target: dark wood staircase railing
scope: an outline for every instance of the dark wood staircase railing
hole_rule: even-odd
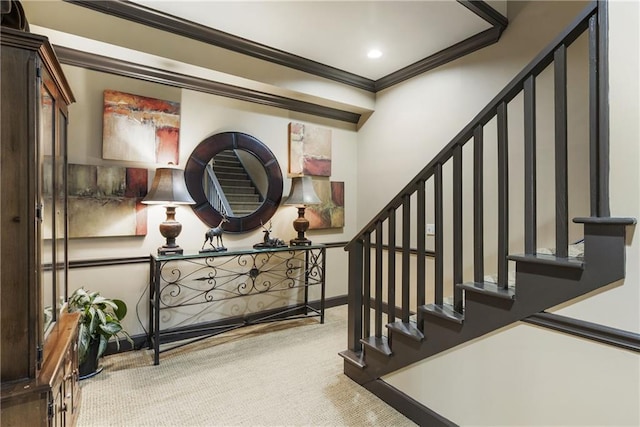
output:
[[[600,62],[606,48],[606,7],[595,2],[584,9],[571,25],[548,46],[527,66],[389,203],[344,248],[349,252],[348,349],[342,353],[345,373],[362,385],[386,374],[611,283],[624,277],[625,226],[636,222],[629,218],[610,218],[608,188],[608,145],[606,65]],[[569,189],[568,170],[567,48],[585,32],[588,38],[589,98],[589,140],[583,149],[589,152],[590,182],[583,191],[589,193],[589,217],[573,219],[584,228],[584,257],[569,257],[569,200],[576,195]],[[536,110],[536,77],[553,65],[555,194],[555,252],[551,255],[538,253],[537,185]],[[495,123],[497,188],[492,188],[497,198],[496,239],[486,239],[486,194],[489,183],[485,182],[485,128],[489,122]],[[523,171],[524,218],[516,218],[523,223],[523,255],[510,254],[509,168],[518,168]],[[523,103],[524,151],[522,164],[509,161],[508,105],[520,94]],[[497,281],[485,280],[485,266],[488,253],[497,258]],[[429,214],[436,228],[432,250],[427,248],[426,223]],[[472,204],[472,232],[464,232],[464,203]],[[463,150],[471,142],[472,171],[463,169]],[[463,201],[464,183],[471,181],[472,200]],[[463,257],[466,247],[473,247],[473,255],[467,266]],[[515,284],[509,282],[509,263],[515,263]],[[472,281],[464,283],[465,267],[472,267]]]

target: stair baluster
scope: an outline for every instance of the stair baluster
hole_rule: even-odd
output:
[[[507,257],[509,254],[509,222],[508,183],[509,179],[508,162],[508,140],[507,117],[507,106],[505,102],[498,104],[497,115],[498,155],[498,246],[497,255],[498,259],[497,282],[500,287],[504,289],[508,289],[508,266]]]
[[[455,147],[453,157],[453,252],[453,283],[463,283],[463,199],[462,192],[463,188],[462,169],[462,146],[459,145]],[[463,299],[462,289],[454,286],[453,305],[455,310],[462,313]]]
[[[563,258],[568,257],[568,175],[567,168],[568,164],[567,145],[567,104],[566,45],[560,45],[554,53],[554,89],[555,97],[554,101],[555,107],[555,153],[556,211],[556,255]]]
[[[403,199],[402,234],[402,274],[401,281],[402,285],[401,298],[401,320],[405,323],[409,323],[410,311],[410,272],[411,218],[411,212],[410,195],[406,194]]]
[[[434,242],[435,254],[434,291],[434,303],[437,305],[443,305],[444,277],[444,238],[443,215],[443,188],[442,167],[442,163],[436,163],[435,167],[434,198],[435,235]]]
[[[425,180],[418,180],[417,195],[417,210],[416,214],[417,228],[416,234],[417,238],[416,269],[416,298],[417,306],[420,307],[425,304],[426,276],[426,213]],[[422,311],[418,310],[416,316],[418,330],[424,332],[424,315]]]
[[[525,80],[524,87],[524,201],[525,205],[524,210],[525,219],[524,230],[524,248],[525,254],[532,254],[536,252],[537,246],[537,230],[536,199],[537,195],[536,188],[536,136],[535,115],[536,109],[535,76],[531,75]]]
[[[484,135],[482,126],[478,125],[474,130],[473,135],[473,139],[474,143],[473,147],[474,163],[473,200],[474,204],[473,211],[474,217],[473,221],[474,245],[474,282],[479,283],[484,282],[484,205],[483,200],[484,182],[483,178],[484,174],[483,168],[484,160],[483,151],[484,147],[483,140]]]
[[[387,269],[388,273],[387,278],[387,291],[388,295],[387,299],[388,309],[388,323],[392,323],[395,322],[395,318],[396,312],[395,308],[396,304],[396,297],[395,288],[396,280],[395,281],[396,270],[396,210],[392,209],[389,214],[389,217],[387,222],[388,228],[388,248]]]

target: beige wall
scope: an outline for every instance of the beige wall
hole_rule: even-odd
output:
[[[288,122],[296,121],[328,128],[332,130],[332,180],[345,182],[345,194],[355,194],[356,168],[351,159],[357,158],[356,133],[353,125],[221,97],[93,71],[73,66],[63,66],[77,101],[70,108],[69,145],[69,163],[98,165],[114,165],[149,168],[151,181],[156,165],[132,162],[102,160],[102,94],[104,89],[113,89],[135,94],[180,102],[181,108],[180,164],[183,168],[192,150],[200,141],[213,134],[225,131],[238,131],[250,134],[266,144],[276,156],[285,178],[284,197],[289,193],[290,181],[287,177],[288,151]],[[69,292],[80,286],[101,292],[105,296],[123,299],[130,308],[130,314],[124,321],[125,328],[132,334],[140,334],[147,325],[147,306],[148,266],[143,264],[110,267],[71,269]],[[144,237],[122,237],[71,239],[69,256],[72,261],[142,256],[148,255],[164,242],[158,231],[159,223],[166,218],[163,207],[149,206],[148,211],[148,234]],[[190,207],[179,207],[176,217],[183,225],[183,231],[176,241],[187,251],[196,252],[201,248],[207,226],[194,215]],[[327,250],[327,297],[346,295],[346,256],[341,248]],[[354,196],[346,199],[345,228],[307,232],[315,243],[347,241],[356,231],[356,209]],[[281,206],[273,217],[272,237],[278,237],[287,241],[296,235],[291,224],[298,214],[295,207]],[[262,241],[263,233],[259,229],[245,234],[228,234],[224,236],[225,246],[230,249],[245,248]]]
[[[498,425],[529,426],[640,425],[640,367],[637,354],[524,324],[516,324],[387,376],[384,380],[459,425],[493,426]],[[638,119],[640,115],[638,83],[640,46],[638,33],[640,8],[636,2],[614,1],[610,4],[611,205],[612,215],[640,217],[639,141]],[[611,285],[600,292],[558,309],[557,313],[635,332],[640,331],[640,322],[638,306],[640,300],[639,243],[632,227],[628,234],[627,279]],[[527,31],[531,37],[550,37],[559,31],[555,28],[564,12],[574,9],[575,5],[552,2],[523,3],[518,2],[510,4],[521,8],[516,16],[511,16],[511,32]],[[482,65],[491,76],[497,77],[500,73],[491,66],[511,68],[502,62],[507,55],[503,54]],[[462,83],[472,70],[457,68],[454,63],[446,74]],[[406,94],[416,90],[410,82],[405,89]],[[528,23],[525,27],[517,28],[524,16]],[[490,55],[490,47],[476,56]],[[367,175],[367,169],[361,166],[361,175]],[[364,206],[358,214],[366,217]],[[412,103],[412,98],[405,94],[407,103]],[[377,116],[384,104],[378,103]],[[487,84],[493,83],[493,78],[486,78]]]

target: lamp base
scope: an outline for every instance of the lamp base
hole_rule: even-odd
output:
[[[308,246],[312,244],[313,243],[309,240],[305,238],[301,239],[297,238],[290,240],[290,246]]]
[[[178,246],[174,247],[167,247],[163,246],[158,248],[158,255],[168,255],[183,254],[183,250],[182,248]]]
[[[162,236],[166,238],[166,243],[162,246],[158,248],[158,255],[168,255],[183,254],[183,250],[180,246],[176,244],[176,237],[180,234],[182,227],[181,223],[175,220],[176,207],[171,205],[166,205],[166,220],[160,224],[159,228]]]
[[[293,225],[294,228],[297,232],[297,237],[290,240],[290,246],[306,246],[311,245],[311,241],[305,237],[305,232],[309,227],[309,221],[305,217],[305,206],[298,206],[298,217],[294,220]]]

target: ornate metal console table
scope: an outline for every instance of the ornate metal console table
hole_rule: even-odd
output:
[[[325,247],[321,245],[303,246],[173,255],[150,255],[149,348],[154,350],[154,365],[159,364],[160,344],[177,343],[165,351],[248,325],[306,317],[320,317],[320,322],[324,324],[325,296]]]

